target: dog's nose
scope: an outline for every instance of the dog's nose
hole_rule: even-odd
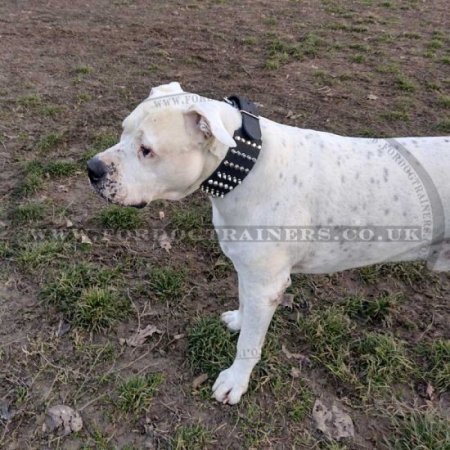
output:
[[[87,166],[88,174],[89,178],[92,183],[97,183],[103,179],[107,172],[107,167],[99,158],[95,157],[93,157],[87,162]]]

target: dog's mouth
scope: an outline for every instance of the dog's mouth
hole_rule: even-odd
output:
[[[90,184],[95,193],[97,194],[108,203],[120,206],[130,207],[138,209],[142,209],[148,205],[148,202],[143,201],[135,204],[124,204],[115,200],[115,192],[114,195],[105,195],[105,194],[102,188],[99,184],[95,184],[91,182]]]
[[[134,208],[141,209],[147,206],[148,203],[146,202],[142,202],[140,203],[131,205],[127,205]]]

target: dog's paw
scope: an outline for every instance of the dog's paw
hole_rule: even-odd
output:
[[[239,402],[243,394],[247,391],[248,385],[248,380],[231,367],[220,373],[212,389],[214,398],[218,401],[225,404],[235,404]]]
[[[229,311],[225,312],[221,315],[221,319],[227,326],[230,330],[235,331],[239,331],[241,328],[241,314],[239,310],[235,310],[233,311]]]

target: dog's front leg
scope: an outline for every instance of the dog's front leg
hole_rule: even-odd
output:
[[[252,370],[261,357],[261,351],[265,336],[273,315],[284,291],[290,281],[288,271],[284,271],[275,277],[271,274],[260,275],[256,277],[239,275],[239,294],[241,317],[241,330],[238,341],[236,357],[232,365],[227,369],[221,372],[213,387],[213,395],[219,402],[233,404],[238,403],[242,395],[246,392]]]

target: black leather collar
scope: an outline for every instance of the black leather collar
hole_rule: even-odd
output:
[[[260,152],[262,144],[260,123],[257,108],[255,104],[240,96],[232,96],[224,99],[228,103],[237,108],[242,113],[242,127],[234,132],[233,138],[236,142],[236,147],[229,148],[227,154],[218,167],[201,185],[201,190],[213,197],[223,197],[237,186],[243,181],[255,164]]]

